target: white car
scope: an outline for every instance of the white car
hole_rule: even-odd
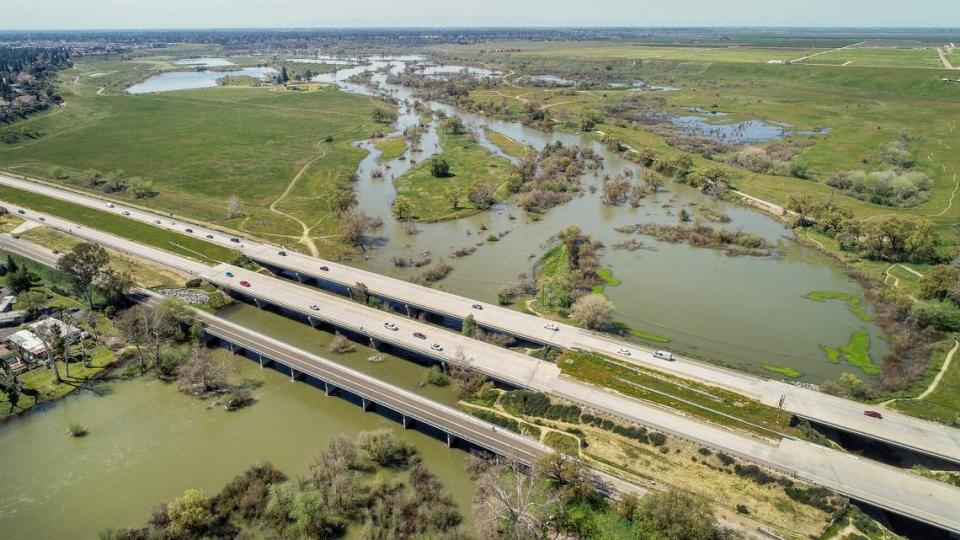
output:
[[[674,361],[675,359],[672,353],[662,350],[658,350],[653,353],[653,357],[660,359],[670,361]]]
[[[320,309],[319,305],[315,304],[310,305],[310,307],[311,310],[317,311]]]
[[[109,208],[114,208],[115,206],[115,204],[111,202],[107,202],[109,203],[106,203],[106,207]]]
[[[545,323],[543,327],[548,330],[553,331],[555,332],[560,330],[559,326],[553,323]]]
[[[440,345],[436,343],[434,343],[431,345],[431,349],[438,352],[443,351],[443,347]]]
[[[383,324],[385,328],[392,331],[396,331],[400,328],[395,324],[390,322],[387,322]]]
[[[617,351],[618,354],[626,356],[631,356],[631,354],[632,354],[630,350],[625,348],[619,348]]]

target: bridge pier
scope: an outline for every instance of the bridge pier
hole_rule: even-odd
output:
[[[405,304],[404,306],[408,317],[413,318],[414,316],[412,313],[412,312],[409,305]]]
[[[336,387],[326,382],[324,382],[324,388],[325,394],[326,396],[330,396],[336,391]]]
[[[366,412],[370,410],[374,404],[373,402],[365,398],[361,398],[361,403],[362,409],[365,413]]]
[[[411,419],[405,415],[402,415],[402,425],[403,429],[408,429],[411,423],[412,423],[412,419]]]
[[[297,374],[294,368],[292,366],[288,369],[290,369],[291,377],[291,382],[295,382],[296,380]]]
[[[370,348],[374,350],[374,351],[378,351],[377,344],[374,338],[370,337],[369,342],[370,340]]]
[[[295,271],[294,270],[294,275],[297,280],[299,283],[303,283],[305,280],[301,274],[299,272]]]
[[[311,327],[316,328],[317,326],[317,322],[312,316],[308,316],[307,318],[309,323]]]
[[[455,438],[450,432],[446,433],[446,439],[447,437],[446,443],[448,448],[452,448],[453,445],[455,441]]]
[[[259,309],[263,309],[263,306],[261,301],[257,297],[253,297],[254,302],[256,306]]]

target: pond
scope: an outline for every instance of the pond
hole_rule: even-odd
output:
[[[382,218],[385,224],[371,239],[375,248],[349,264],[407,280],[420,270],[395,268],[390,259],[429,253],[434,261],[442,259],[455,269],[437,288],[495,303],[500,287],[517,282],[519,273],[531,274],[537,257],[545,251],[553,234],[571,223],[604,242],[601,261],[622,283],[603,292],[615,305],[615,318],[631,327],[671,339],[670,343],[657,346],[769,376],[762,366],[791,366],[802,373],[802,380],[818,383],[847,371],[869,378],[852,366],[829,361],[822,348],[845,346],[855,332],[867,330],[870,354],[878,364],[890,347],[883,333],[874,323],[861,320],[839,301],[815,302],[805,297],[813,290],[841,290],[863,301],[863,290],[833,259],[791,242],[791,230],[765,214],[730,203],[716,201],[686,186],[671,182],[660,194],[647,196],[639,208],[601,204],[602,175],[630,170],[636,179],[643,168],[610,151],[593,139],[566,132],[545,133],[520,124],[478,116],[445,104],[432,102],[430,107],[461,116],[479,137],[479,142],[499,155],[504,155],[478,128],[485,126],[538,149],[556,141],[587,146],[604,157],[605,170],[584,177],[584,186],[598,188],[546,213],[540,221],[525,221],[523,210],[510,201],[496,205],[491,211],[450,222],[416,224],[412,235],[408,225],[395,221],[390,208],[396,193],[392,182],[410,168],[412,161],[422,161],[441,151],[434,124],[423,137],[420,152],[407,151],[403,157],[380,164],[378,151],[367,140],[356,143],[370,152],[357,171],[359,180],[354,186],[361,206],[369,215]],[[647,237],[619,234],[614,228],[639,223],[676,224],[681,207],[697,217],[702,206],[729,215],[730,223],[716,225],[731,229],[741,228],[779,246],[775,257],[731,257],[716,251],[660,242]],[[415,99],[410,89],[387,84],[382,73],[373,77],[373,88],[342,82],[344,78],[327,77],[349,91],[370,94],[384,92],[406,104]],[[394,135],[420,120],[417,112],[402,106]],[[645,246],[637,251],[619,251],[612,247],[633,237]],[[403,70],[403,62],[373,64],[365,69]],[[459,247],[477,247],[475,254],[458,259],[452,255]],[[486,241],[488,234],[509,233],[497,242]],[[384,172],[382,180],[372,173],[377,170]]]
[[[220,79],[229,76],[247,76],[260,79],[264,79],[276,73],[275,69],[268,67],[249,67],[230,71],[185,71],[167,72],[152,76],[145,80],[126,89],[128,94],[141,94],[216,87]]]
[[[465,74],[480,78],[497,77],[501,75],[501,72],[487,69],[460,65],[413,65],[415,71],[423,75],[431,76],[438,75]]]
[[[728,116],[728,113],[717,111],[706,112],[698,108],[692,108],[690,112],[705,113],[701,115],[682,115],[670,117],[669,121],[688,133],[704,136],[730,144],[753,144],[780,140],[792,136],[814,136],[829,133],[830,128],[821,128],[810,130],[795,130],[790,124],[769,121],[751,120],[737,122],[715,119]]]
[[[218,349],[214,353],[236,367],[238,376],[261,383],[254,391],[256,404],[233,413],[177,391],[175,386],[151,377],[98,384],[96,393],[81,391],[41,410],[12,420],[0,426],[0,529],[5,540],[44,538],[93,538],[106,527],[144,525],[153,506],[178,496],[187,488],[203,488],[209,496],[219,491],[231,478],[256,461],[268,460],[293,479],[305,473],[308,465],[332,435],[344,434],[351,438],[361,431],[383,428],[392,429],[416,446],[426,465],[450,491],[470,527],[473,484],[465,470],[467,452],[448,449],[444,442],[414,430],[403,431],[396,422],[336,397],[326,397],[322,390],[303,382],[292,383],[288,375]],[[273,314],[263,314],[266,325],[323,341],[323,333],[305,326],[294,328],[272,320]],[[78,422],[90,431],[86,438],[71,438],[65,432],[71,422]],[[404,366],[412,372],[421,369],[403,360],[388,358],[382,364]],[[258,314],[233,315],[235,319],[260,320]]]

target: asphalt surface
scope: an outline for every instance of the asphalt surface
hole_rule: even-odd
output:
[[[457,295],[288,250],[282,256],[278,247],[244,238],[235,242],[224,232],[117,202],[111,209],[105,200],[59,187],[0,175],[0,183],[121,215],[124,210],[130,213],[126,217],[182,233],[189,227],[195,235],[213,243],[234,248],[255,260],[346,286],[364,282],[373,293],[435,313],[460,318],[472,313],[480,325],[536,342],[603,353],[640,366],[696,380],[740,393],[774,407],[781,403],[784,409],[801,417],[960,464],[960,430],[891,411],[883,411],[883,420],[878,420],[865,415],[866,405],[779,381],[763,378],[684,358],[669,362],[653,357],[654,350],[558,322],[559,332],[545,328],[546,320],[492,304],[477,301]],[[205,268],[201,263],[184,259],[179,269],[200,276]],[[143,252],[134,242],[125,241],[118,249],[128,253]],[[166,252],[154,249],[147,258],[165,265]],[[72,233],[92,240],[81,227]],[[49,225],[54,218],[46,216]],[[619,353],[625,348],[629,355]]]

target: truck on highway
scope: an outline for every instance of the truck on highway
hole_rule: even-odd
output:
[[[653,353],[653,357],[660,359],[670,361],[674,361],[675,359],[672,353],[662,350],[658,350]]]

